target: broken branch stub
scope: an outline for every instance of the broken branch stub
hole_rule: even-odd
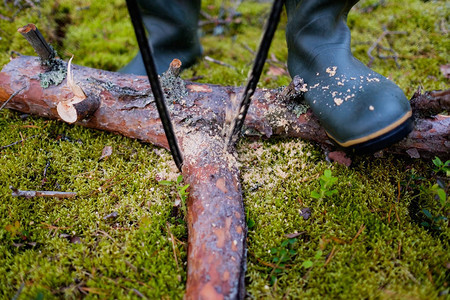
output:
[[[69,123],[74,123],[85,119],[94,114],[100,105],[100,101],[98,97],[94,95],[86,96],[81,87],[75,84],[71,70],[71,64],[73,57],[69,60],[67,71],[67,85],[74,95],[71,99],[64,99],[59,102],[57,106],[57,111],[61,119]],[[41,60],[41,65],[45,67],[47,74],[58,72],[64,73],[64,70],[60,70],[62,62],[55,61],[56,53],[52,46],[47,42],[37,27],[33,24],[28,24],[18,29],[18,30],[31,45]],[[58,84],[64,79],[63,75],[56,80],[52,78],[48,81],[54,84]],[[39,74],[41,80],[43,74]]]
[[[169,76],[171,75],[176,77],[180,75],[182,63],[179,59],[173,59],[169,66],[169,68],[165,73]]]
[[[28,24],[18,29],[18,32],[21,33],[30,44],[33,48],[40,58],[43,64],[47,64],[47,62],[55,58],[56,53],[52,46],[46,42],[45,38],[34,24]]]

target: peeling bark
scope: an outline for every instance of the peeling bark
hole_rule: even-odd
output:
[[[245,217],[237,163],[234,154],[225,150],[225,143],[221,134],[226,117],[225,111],[230,109],[230,97],[241,93],[243,88],[184,82],[172,72],[168,72],[161,81],[176,132],[185,160],[182,170],[185,180],[191,185],[188,203],[188,226],[189,230],[188,273],[186,299],[206,298],[223,299],[244,298],[244,277],[246,256],[245,243],[246,232]],[[143,76],[123,74],[77,66],[73,66],[74,81],[82,88],[87,97],[95,97],[100,100],[100,104],[91,117],[78,120],[74,123],[83,126],[117,133],[168,149],[168,144],[161,125],[147,78]],[[289,91],[257,89],[245,121],[244,132],[247,136],[269,137],[273,136],[296,137],[314,141],[328,147],[334,146],[310,110],[293,97]],[[23,112],[53,119],[60,119],[57,110],[58,103],[75,97],[73,92],[62,87],[67,83],[43,89],[37,75],[45,71],[38,58],[21,56],[11,61],[0,73],[0,105],[10,99],[5,107]],[[441,92],[415,96],[413,106],[416,117],[416,128],[405,140],[383,151],[398,154],[428,157],[438,155],[444,160],[450,157],[450,118],[442,115],[428,115],[424,113],[434,106],[433,114],[448,107],[448,93]],[[13,98],[9,97],[21,89]]]

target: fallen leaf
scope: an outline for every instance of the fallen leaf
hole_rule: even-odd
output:
[[[100,158],[99,157],[99,161],[104,160],[105,160],[110,156],[111,156],[113,150],[111,146],[105,146],[102,151],[102,154]]]
[[[286,75],[287,73],[284,69],[279,67],[273,66],[269,66],[269,71],[268,69],[267,75],[273,76],[277,76]]]
[[[413,148],[409,149],[406,151],[408,155],[412,158],[420,158],[420,154],[416,148]]]
[[[450,64],[445,64],[447,65],[441,65],[440,68],[441,71],[444,76],[448,79],[450,78]]]
[[[285,237],[290,239],[291,238],[295,238],[306,233],[306,231],[301,231],[303,232],[297,232],[289,234],[285,234]]]
[[[300,216],[303,217],[304,220],[308,220],[310,218],[311,214],[311,209],[307,207],[306,208],[302,208],[300,211]]]
[[[106,220],[112,218],[116,218],[118,215],[118,213],[114,211],[114,212],[111,213],[107,215],[102,219]]]
[[[341,151],[333,151],[328,154],[328,158],[332,161],[336,162],[342,165],[344,165],[348,167],[351,165],[352,161],[351,159],[347,157],[345,153]]]
[[[80,237],[76,236],[72,236],[70,239],[70,243],[76,244],[80,244],[82,243]]]

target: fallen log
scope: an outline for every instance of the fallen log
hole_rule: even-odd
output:
[[[117,133],[166,148],[168,147],[155,107],[146,77],[118,73],[78,66],[74,66],[74,79],[83,89],[87,97],[100,98],[101,104],[91,118],[77,121],[79,125]],[[281,89],[257,89],[244,124],[244,135],[268,138],[273,136],[302,138],[329,147],[334,145],[320,125],[317,119],[307,107],[301,103],[297,97],[293,97]],[[61,84],[44,89],[45,77],[37,78],[38,74],[44,74],[45,70],[40,65],[38,58],[22,56],[12,60],[0,73],[0,105],[16,92],[23,89],[9,101],[5,107],[23,112],[54,119],[61,119],[56,110],[57,103],[74,98],[73,92],[67,89],[65,79]],[[174,122],[179,126],[198,127],[214,123],[221,128],[225,121],[225,111],[231,105],[230,96],[239,94],[243,88],[186,82],[173,75],[161,78]],[[402,141],[382,151],[409,156],[408,152],[414,152],[421,157],[426,158],[437,156],[445,158],[450,157],[450,117],[438,113],[450,109],[449,99],[450,90],[433,92],[417,93],[411,98],[416,124],[412,133]]]
[[[244,277],[246,257],[245,242],[246,233],[245,216],[239,179],[239,171],[234,153],[226,151],[222,131],[227,119],[227,112],[234,111],[232,100],[241,92],[243,88],[185,82],[172,72],[168,72],[161,81],[174,126],[185,160],[182,170],[185,180],[190,186],[188,205],[188,273],[186,298],[242,298],[244,294]],[[73,80],[83,91],[87,98],[99,99],[99,104],[95,112],[77,119],[74,124],[117,133],[168,149],[168,144],[161,125],[148,82],[146,77],[111,72],[73,65]],[[286,89],[256,89],[244,126],[244,135],[270,138],[274,136],[295,137],[313,141],[330,148],[333,144],[309,109],[298,100],[298,92],[291,86]],[[75,96],[73,91],[64,87],[67,81],[45,88],[45,71],[38,58],[21,56],[8,63],[0,73],[0,105],[8,101],[5,107],[26,113],[54,119],[61,119],[57,109],[58,104]],[[435,114],[437,110],[449,110],[448,92],[417,94],[412,101],[416,122],[415,130],[401,142],[388,148],[385,152],[421,157],[439,156],[446,160],[450,155],[450,117]],[[432,115],[426,113],[433,107]],[[63,66],[67,67],[67,63],[59,62]]]

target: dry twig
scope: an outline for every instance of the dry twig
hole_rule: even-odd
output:
[[[12,191],[12,196],[15,197],[24,197],[28,198],[39,197],[53,197],[62,199],[65,198],[72,198],[74,197],[78,194],[74,192],[47,191],[33,191],[19,190],[13,187],[13,186],[9,186]]]
[[[368,56],[369,56],[370,60],[368,64],[367,63],[368,67],[371,67],[375,59],[375,58],[372,54],[372,53],[376,48],[377,52],[377,56],[381,59],[386,59],[393,58],[397,67],[397,68],[401,68],[398,62],[398,56],[397,52],[393,49],[389,42],[389,48],[385,47],[381,45],[381,41],[386,37],[390,35],[403,34],[407,34],[407,32],[403,31],[391,31],[386,28],[386,26],[383,26],[383,32],[378,38],[371,46],[367,52]],[[392,53],[392,55],[386,56],[380,54],[380,50],[384,50]]]
[[[2,146],[0,146],[0,150],[7,149],[5,148],[11,147],[17,144],[22,143],[27,140],[31,138],[33,138],[37,136],[38,135],[34,135],[26,138],[22,138],[21,140],[15,142],[8,145]]]
[[[237,70],[236,67],[233,66],[224,62],[217,60],[208,56],[206,56],[203,58],[207,61],[223,66],[231,68],[235,70]]]
[[[0,106],[0,110],[2,110],[12,98],[13,98],[19,93],[27,87],[22,87],[21,89],[15,92]]]
[[[177,258],[175,242],[174,237],[170,229],[169,223],[166,223],[167,230],[170,236],[174,257],[176,264],[178,271],[179,269],[178,258]]]

